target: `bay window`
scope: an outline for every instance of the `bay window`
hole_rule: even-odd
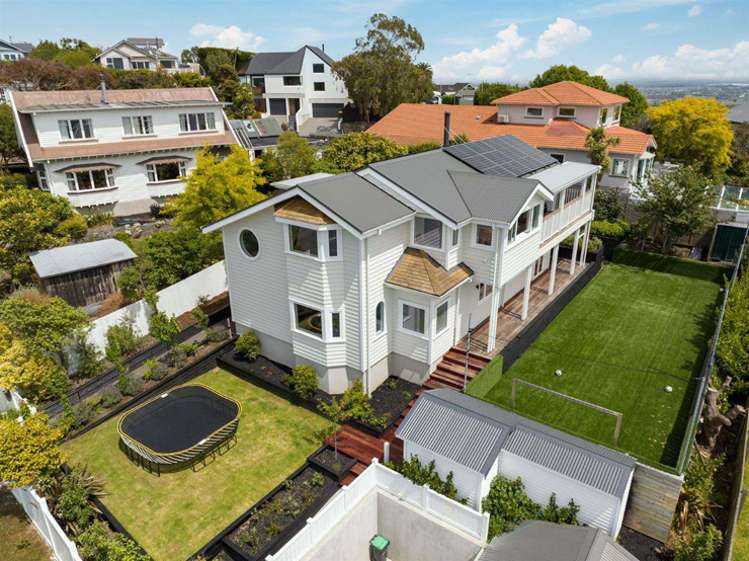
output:
[[[115,187],[113,173],[111,167],[106,169],[100,169],[86,170],[71,172],[65,172],[68,189],[71,191],[81,191],[110,188]]]
[[[215,116],[213,112],[208,112],[204,113],[187,113],[179,114],[180,132],[196,132],[216,129]]]
[[[300,303],[292,302],[293,314],[293,325],[295,330],[315,337],[325,341],[337,341],[343,339],[343,320],[341,311],[325,311]]]
[[[315,258],[324,259],[332,259],[336,260],[341,257],[342,241],[342,231],[338,228],[319,228],[319,229],[293,224],[286,224],[288,243],[287,248],[288,252]]]
[[[170,162],[147,164],[147,170],[148,182],[152,183],[178,180],[186,175],[186,164],[183,160],[176,162]]]
[[[436,309],[436,315],[435,336],[441,333],[447,329],[448,311],[449,306],[449,302],[445,301],[439,305]]]
[[[383,333],[385,329],[385,305],[383,301],[380,301],[377,305],[375,309],[375,332],[378,334]]]
[[[93,128],[91,119],[68,119],[66,120],[58,120],[58,126],[62,140],[76,140],[89,139],[93,138]]]
[[[426,312],[425,308],[404,302],[401,302],[401,328],[406,331],[423,335],[425,334],[426,316]]]
[[[437,249],[442,249],[442,223],[435,219],[420,217],[416,217],[414,223],[414,244],[417,245]]]
[[[122,118],[123,129],[125,136],[140,136],[153,134],[154,130],[151,116],[127,116]]]
[[[338,230],[327,230],[328,240],[328,257],[338,257]]]
[[[294,225],[289,225],[289,249],[293,252],[316,257],[318,256],[317,230]]]

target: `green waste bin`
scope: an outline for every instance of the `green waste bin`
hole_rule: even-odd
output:
[[[370,557],[371,561],[387,561],[387,553],[390,542],[388,539],[378,534],[376,534],[370,541]]]

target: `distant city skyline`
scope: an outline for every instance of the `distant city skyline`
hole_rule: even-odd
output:
[[[275,3],[225,0],[148,2],[132,0],[125,5],[87,0],[1,0],[0,37],[36,43],[40,40],[75,36],[102,48],[128,36],[157,36],[165,40],[167,50],[178,56],[183,49],[196,45],[229,47],[255,51],[293,50],[304,44],[323,45],[335,59],[352,52],[355,38],[364,34],[369,15],[378,11],[404,18],[422,33],[427,47],[418,59],[432,64],[435,81],[491,81],[526,82],[553,64],[574,64],[614,81],[707,80],[736,81],[749,80],[749,3],[736,0],[611,0],[564,3],[542,0],[530,3],[502,1],[480,1],[464,4],[439,0],[406,0],[302,2]]]

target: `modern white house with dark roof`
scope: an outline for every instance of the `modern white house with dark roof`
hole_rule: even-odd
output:
[[[598,166],[568,162],[564,164],[514,138],[505,136],[431,151],[375,163],[354,172],[312,180],[288,181],[284,189],[262,202],[205,227],[204,232],[222,231],[233,319],[239,333],[251,328],[259,335],[265,356],[289,367],[306,362],[316,367],[321,388],[330,393],[341,393],[358,377],[370,393],[390,375],[423,383],[447,352],[481,321],[488,322],[488,353],[495,347],[499,309],[515,295],[522,300],[521,319],[527,319],[531,287],[541,274],[547,276],[546,293],[555,295],[560,243],[570,235],[575,239],[569,273],[579,271],[588,241]]]
[[[418,457],[422,463],[435,462],[435,467],[443,478],[452,471],[459,495],[467,499],[469,505],[480,510],[482,500],[488,493],[493,478],[499,473],[511,479],[521,478],[529,498],[545,506],[554,492],[558,504],[563,505],[572,499],[579,506],[578,521],[603,530],[613,537],[618,535],[623,519],[636,462],[629,456],[570,435],[451,389],[438,389],[425,392],[418,399],[395,433],[404,442],[404,458]]]
[[[308,119],[315,118],[335,119],[350,100],[344,82],[331,71],[334,60],[318,47],[306,45],[296,51],[290,52],[272,52],[258,53],[243,67],[238,69],[241,81],[252,85],[259,96],[257,106],[263,117],[272,116],[286,124],[293,130],[299,129]]]
[[[39,188],[67,198],[80,210],[113,212],[116,216],[148,213],[150,207],[184,191],[184,179],[196,165],[196,152],[205,146],[220,150],[239,142],[224,114],[222,105],[211,88],[188,88],[121,90],[106,90],[103,85],[101,90],[56,91],[10,91],[9,99],[14,115],[17,134],[29,165],[37,175]]]

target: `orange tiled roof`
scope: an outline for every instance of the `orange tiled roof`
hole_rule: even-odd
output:
[[[387,283],[412,290],[414,290],[434,296],[441,296],[464,281],[473,276],[473,271],[463,263],[457,265],[448,271],[424,251],[409,247],[404,252],[386,279]]]
[[[454,134],[464,133],[471,141],[510,134],[537,148],[580,150],[586,150],[585,142],[589,129],[575,121],[567,120],[554,120],[546,125],[502,124],[496,122],[496,108],[492,106],[448,106],[428,104],[401,104],[372,126],[367,132],[388,138],[400,144],[409,145],[431,142],[442,143],[444,116],[445,111],[451,112],[451,129]],[[642,154],[654,141],[651,135],[623,127],[608,127],[606,133],[620,138],[620,144],[610,150],[615,153]]]
[[[580,83],[569,81],[563,81],[538,88],[532,88],[518,92],[493,100],[491,104],[508,105],[561,105],[594,106],[598,107],[629,102],[627,98],[622,96],[594,88]]]

